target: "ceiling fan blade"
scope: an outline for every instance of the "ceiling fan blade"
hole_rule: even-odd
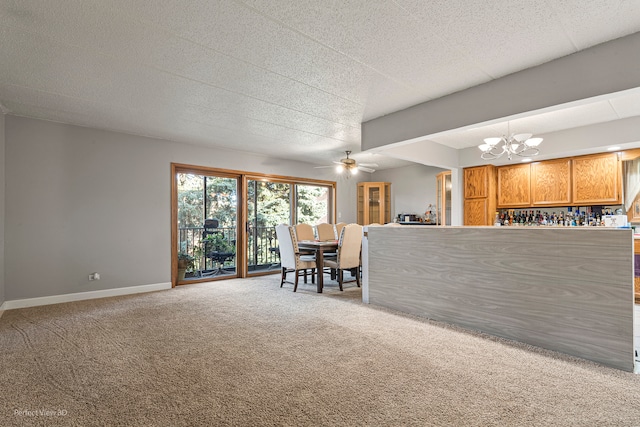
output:
[[[357,165],[358,169],[363,171],[366,172],[371,173],[375,172],[375,170],[370,168],[364,167],[361,165]]]
[[[330,165],[328,166],[317,166],[313,168],[333,168],[335,167]]]
[[[342,165],[343,163],[344,162],[338,161],[333,161],[334,164]]]
[[[359,163],[357,164],[363,166],[368,167],[379,167],[379,165],[375,163]]]

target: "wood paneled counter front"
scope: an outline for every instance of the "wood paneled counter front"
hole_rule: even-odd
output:
[[[634,370],[633,339],[633,292],[634,274],[632,230],[597,227],[404,227],[366,227],[366,236],[363,242],[363,300],[370,303],[561,352],[627,371]]]

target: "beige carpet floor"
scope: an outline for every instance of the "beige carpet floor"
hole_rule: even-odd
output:
[[[322,295],[310,284],[301,286],[295,295],[290,284],[281,289],[277,276],[190,285],[167,291],[6,311],[0,321],[0,425],[149,426],[317,426],[321,425],[370,426],[640,426],[640,376],[576,359],[362,304],[360,290],[350,283],[342,293],[330,284]]]

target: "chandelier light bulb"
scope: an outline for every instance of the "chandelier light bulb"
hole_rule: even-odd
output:
[[[536,147],[542,142],[543,138],[538,137],[536,138],[529,138],[529,139],[525,141],[525,144],[531,147]]]
[[[485,138],[484,141],[484,142],[491,147],[495,147],[497,144],[503,140],[503,138],[497,137],[493,137],[489,138]]]

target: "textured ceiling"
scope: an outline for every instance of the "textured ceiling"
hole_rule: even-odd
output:
[[[139,0],[0,0],[0,102],[4,111],[13,114],[204,145],[219,146],[323,164],[343,157],[344,150],[353,150],[355,159],[372,162],[372,156],[360,154],[360,122],[459,91],[581,50],[600,43],[640,31],[640,1],[590,0],[543,1],[517,0],[395,0],[391,1],[359,0],[227,0],[223,1]],[[539,133],[640,114],[638,98],[631,97],[520,119],[530,132]],[[494,124],[488,136],[479,129],[442,136],[439,142],[459,149],[469,145],[468,141],[506,132]],[[400,161],[375,156],[381,168],[398,166]]]

